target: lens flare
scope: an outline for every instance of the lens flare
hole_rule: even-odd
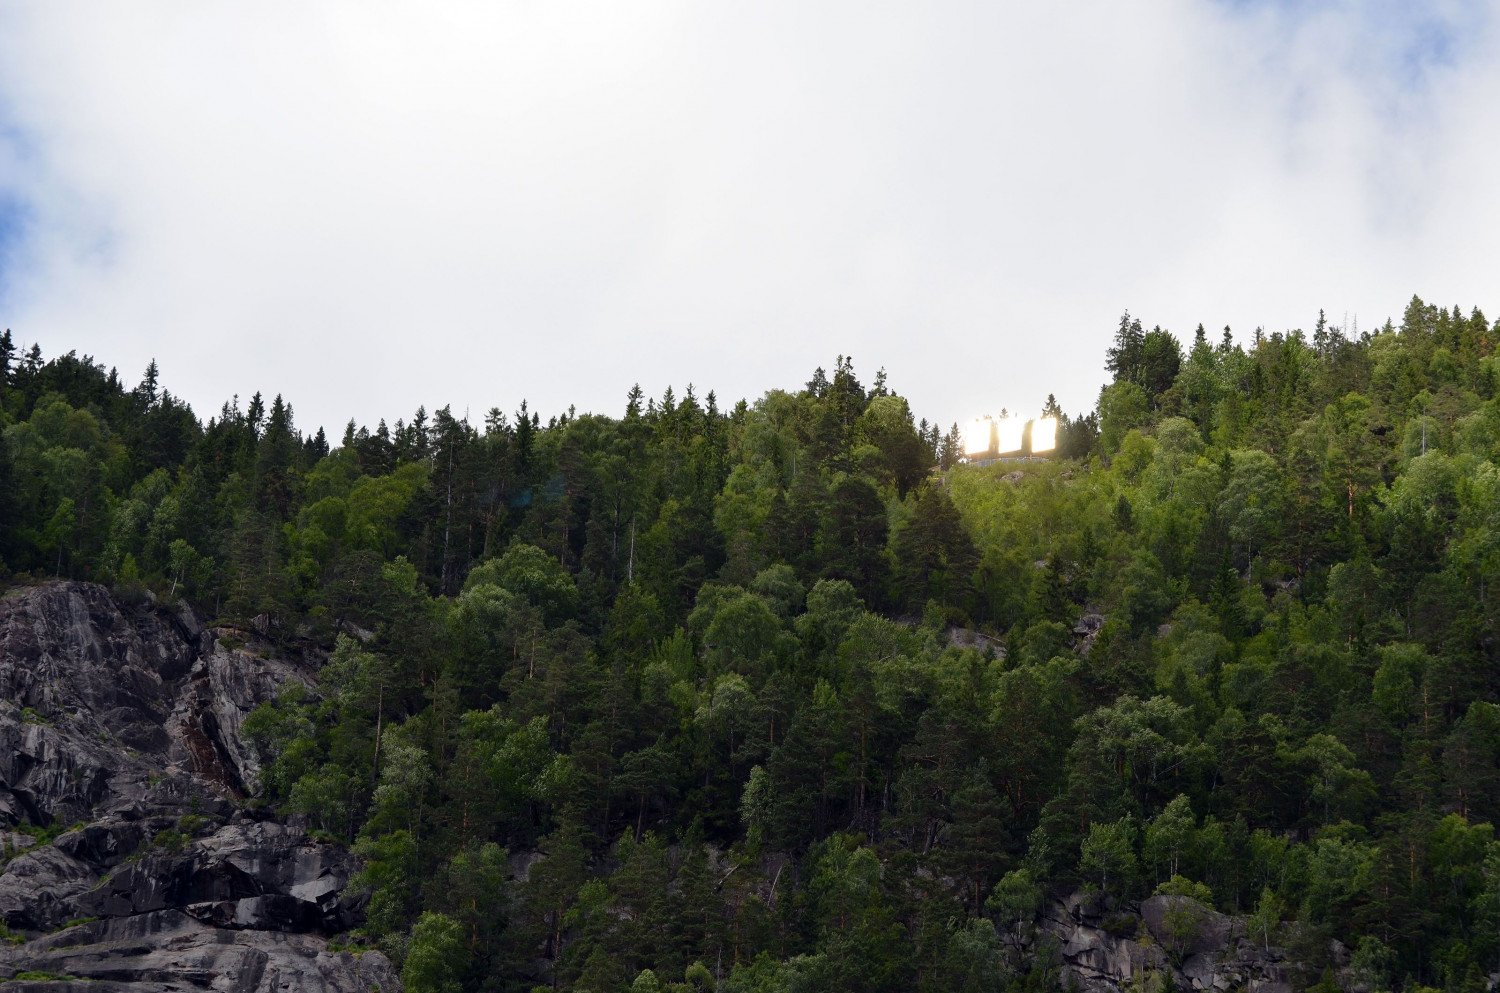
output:
[[[1033,454],[1053,451],[1056,447],[1058,420],[1054,417],[1043,417],[1032,422],[1031,444],[1030,449]]]
[[[966,425],[962,433],[962,441],[965,454],[969,456],[983,455],[991,450],[991,420],[981,418],[973,421]]]
[[[1021,418],[1007,417],[997,421],[998,436],[999,440],[998,452],[1002,454],[1018,452],[1022,449],[1025,427],[1025,423]]]

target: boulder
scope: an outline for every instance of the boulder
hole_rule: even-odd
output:
[[[1140,903],[1140,913],[1151,935],[1165,947],[1184,957],[1216,956],[1222,951],[1229,938],[1230,926],[1228,918],[1190,897],[1173,895],[1155,895]]]
[[[1073,645],[1074,651],[1080,655],[1085,655],[1091,650],[1107,620],[1103,614],[1095,612],[1086,612],[1078,618],[1072,631],[1075,636]]]

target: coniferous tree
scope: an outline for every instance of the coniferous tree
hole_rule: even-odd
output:
[[[0,335],[0,414],[4,413],[10,396],[12,375],[12,366],[16,353],[11,330],[7,328]]]
[[[929,486],[917,497],[912,518],[892,539],[896,600],[911,610],[920,611],[929,600],[952,610],[961,611],[967,598],[969,581],[978,562],[978,555],[956,508],[942,487]]]
[[[0,431],[0,569],[19,565],[19,526],[21,522],[14,474],[4,433]]]
[[[1127,310],[1122,316],[1113,343],[1106,353],[1106,369],[1113,374],[1115,382],[1134,382],[1138,384],[1143,377],[1145,334],[1139,319],[1133,319]]]

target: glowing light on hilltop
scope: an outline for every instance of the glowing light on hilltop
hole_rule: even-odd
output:
[[[1055,450],[1058,425],[1058,420],[1054,417],[1043,417],[1032,422],[1031,451],[1034,454]]]
[[[971,456],[984,454],[990,451],[991,431],[991,422],[987,419],[976,419],[965,426],[962,432],[962,443],[965,454]]]
[[[996,422],[998,431],[998,453],[1018,452],[1022,449],[1026,422],[1019,418],[1010,417],[1001,419]]]

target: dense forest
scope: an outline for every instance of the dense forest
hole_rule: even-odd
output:
[[[963,465],[956,431],[921,421],[879,373],[867,387],[846,357],[799,388],[721,409],[714,394],[629,392],[622,417],[492,410],[476,425],[444,408],[327,437],[300,432],[285,399],[231,401],[205,423],[160,384],[155,362],[134,387],[89,358],[0,343],[0,586],[61,576],[103,582],[128,595],[187,600],[227,629],[324,661],[317,687],[291,685],[249,725],[266,769],[258,802],[299,817],[362,855],[368,921],[346,943],[379,946],[401,965],[408,990],[1032,991],[1057,988],[1057,948],[1023,939],[1043,902],[1089,887],[1125,903],[1158,892],[1187,894],[1237,916],[1326,987],[1330,938],[1344,943],[1365,990],[1481,990],[1500,958],[1500,448],[1500,323],[1412,300],[1398,324],[1355,335],[1319,319],[1312,333],[1195,333],[1190,344],[1125,314],[1104,357],[1111,380],[1093,412],[1063,419],[1060,451],[1050,461]]]

